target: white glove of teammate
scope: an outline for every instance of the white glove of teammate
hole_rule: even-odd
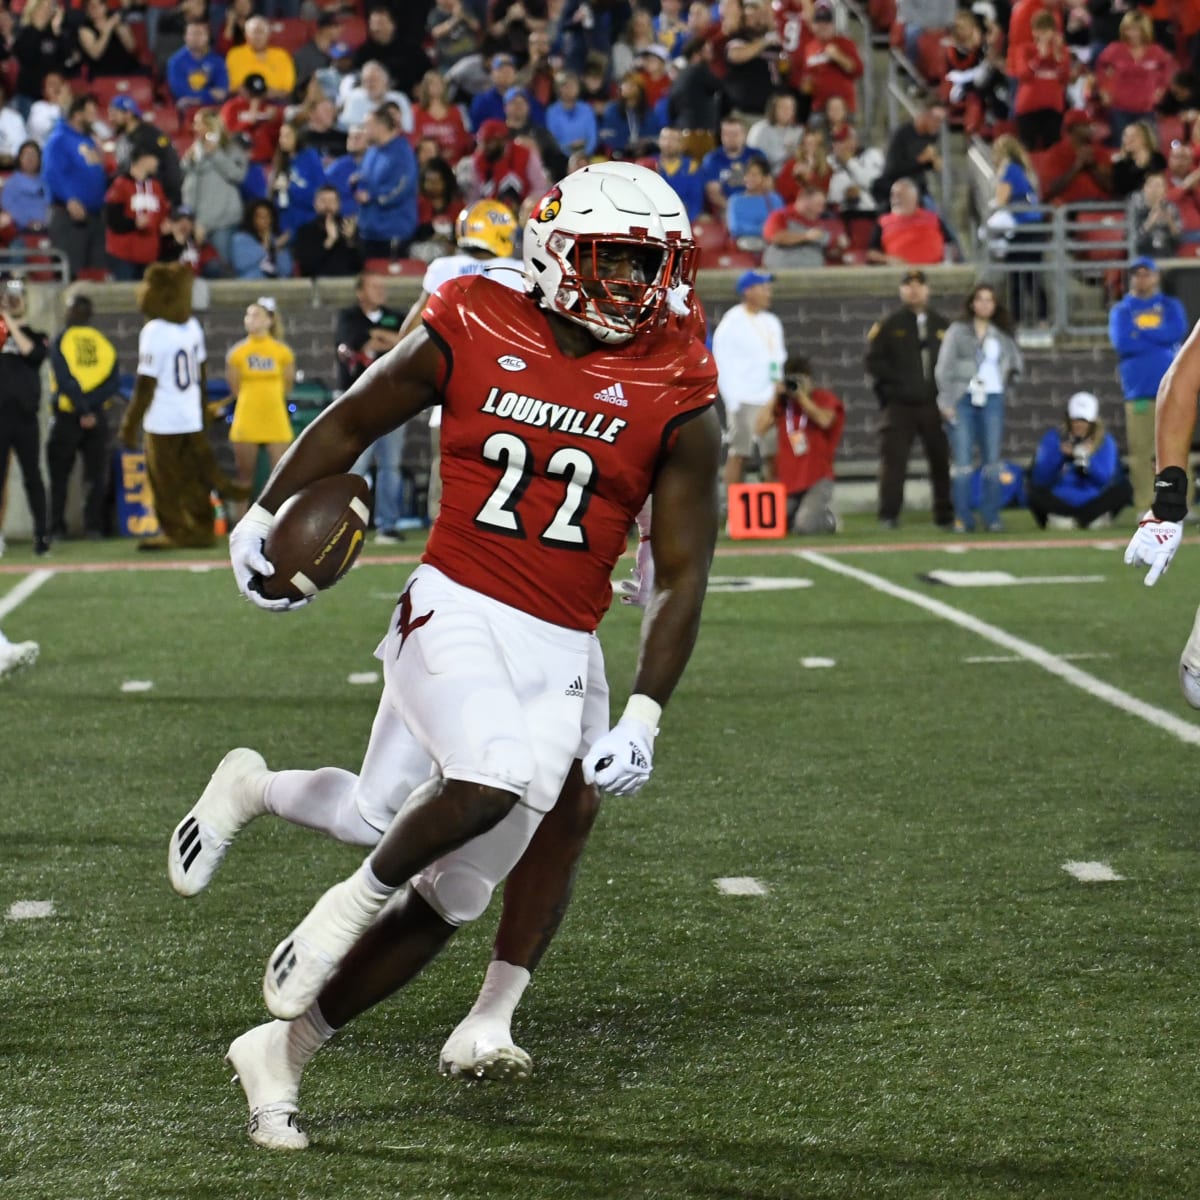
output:
[[[622,604],[645,608],[654,589],[654,568],[649,535],[639,537],[635,566],[630,578],[619,582],[617,588]]]
[[[304,606],[309,600],[267,599],[259,589],[260,578],[274,575],[275,567],[264,555],[264,541],[271,528],[274,516],[257,504],[251,507],[230,533],[229,552],[236,583],[241,594],[257,606],[270,611],[288,611]]]
[[[594,783],[607,793],[620,796],[634,796],[650,778],[653,749],[661,707],[649,697],[635,694],[630,699],[622,716],[616,725],[594,743],[583,761],[582,767],[585,783]]]
[[[1149,568],[1144,582],[1146,586],[1153,586],[1162,574],[1166,572],[1181,542],[1183,534],[1183,522],[1157,519],[1152,510],[1145,513],[1129,543],[1124,556],[1125,565]]]

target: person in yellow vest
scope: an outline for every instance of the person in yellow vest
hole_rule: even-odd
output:
[[[92,325],[94,307],[88,296],[77,293],[69,302],[63,331],[50,348],[49,358],[53,377],[53,417],[46,450],[50,481],[50,526],[52,538],[66,536],[65,510],[69,480],[78,455],[82,457],[85,492],[83,532],[90,541],[105,536],[108,523],[106,508],[109,472],[107,411],[118,391],[119,379],[116,350],[107,337]]]
[[[234,451],[238,484],[248,488],[252,486],[260,447],[265,447],[272,470],[294,436],[288,413],[286,400],[296,378],[294,353],[281,339],[281,324],[274,299],[263,297],[248,306],[244,320],[247,337],[232,348],[226,357],[226,376],[235,404],[230,439]]]

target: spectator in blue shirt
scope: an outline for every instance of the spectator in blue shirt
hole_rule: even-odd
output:
[[[704,187],[699,162],[683,153],[683,138],[680,130],[672,126],[664,126],[659,133],[660,152],[658,156],[657,171],[673,188],[683,201],[690,221],[694,223],[704,211]]]
[[[192,106],[220,106],[229,96],[229,79],[225,59],[211,50],[211,33],[207,22],[202,19],[189,21],[185,28],[184,46],[169,58],[167,66],[167,87],[180,109]]]
[[[729,116],[722,119],[720,127],[720,144],[706,155],[701,164],[701,173],[708,207],[714,214],[724,218],[730,197],[744,189],[744,173],[746,164],[753,158],[760,156],[746,145],[746,128],[737,117]]]
[[[72,100],[66,117],[55,127],[45,146],[43,171],[51,206],[48,227],[51,240],[67,257],[73,277],[83,268],[104,269],[107,264],[105,251],[104,200],[109,181],[100,152],[91,133],[99,115],[96,99],[88,93]]]
[[[365,128],[360,125],[349,128],[346,139],[347,152],[333,161],[325,170],[327,184],[337,189],[341,200],[341,213],[343,217],[357,217],[359,205],[355,196],[355,186],[368,146],[368,141]]]
[[[278,211],[280,228],[284,233],[293,234],[302,225],[315,218],[315,194],[327,181],[318,151],[304,143],[304,134],[295,122],[285,122],[281,127],[267,185],[269,196]]]
[[[247,205],[243,225],[232,237],[230,252],[230,264],[236,278],[244,280],[259,280],[291,277],[293,273],[293,259],[286,245],[287,235],[280,232],[277,212],[268,200],[256,200]]]
[[[1125,401],[1125,422],[1129,470],[1137,513],[1147,512],[1152,502],[1155,470],[1155,401],[1159,385],[1188,331],[1188,320],[1180,300],[1162,294],[1157,263],[1149,257],[1139,257],[1131,263],[1128,294],[1109,311],[1109,338],[1119,357],[1119,374]]]
[[[556,84],[557,100],[549,106],[546,112],[546,127],[553,136],[561,150],[569,157],[574,154],[581,153],[590,158],[595,152],[597,141],[597,126],[595,116],[590,106],[579,100],[581,88],[578,76],[568,71],[559,76]]]
[[[485,120],[491,119],[504,120],[505,115],[504,106],[506,93],[516,84],[516,67],[514,58],[508,54],[495,54],[490,62],[490,72],[492,87],[478,94],[472,99],[469,110],[470,129],[477,133]]]
[[[49,214],[49,192],[42,175],[42,150],[35,141],[26,141],[20,147],[17,154],[16,170],[5,183],[0,198],[0,229],[7,225],[16,233],[45,230]]]
[[[414,153],[400,130],[398,113],[385,105],[369,116],[366,123],[367,136],[370,144],[358,174],[356,196],[359,206],[360,244],[365,258],[396,258],[405,256],[418,224],[417,185],[417,166]]]
[[[726,215],[727,227],[731,236],[736,242],[740,239],[761,239],[765,222],[770,213],[783,206],[783,200],[773,188],[773,183],[765,157],[756,157],[749,160],[743,169],[744,189],[730,197]],[[742,246],[743,249],[756,249],[751,246]]]
[[[1030,473],[1027,504],[1040,527],[1085,528],[1105,525],[1133,500],[1131,487],[1121,467],[1118,447],[1112,435],[1106,431],[1099,417],[1099,399],[1093,394],[1080,391],[1069,398],[1064,425],[1046,432],[1038,446]]]
[[[641,77],[636,71],[631,71],[620,80],[618,99],[611,101],[605,108],[599,125],[599,142],[613,155],[628,158],[638,158],[652,154],[656,149],[660,126],[653,107],[648,104]]]

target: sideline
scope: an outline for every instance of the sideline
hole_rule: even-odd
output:
[[[962,628],[1030,662],[1074,687],[1111,706],[1134,716],[1188,744],[1200,746],[1200,726],[1141,700],[1069,663],[1063,658],[960,610],[871,573],[839,562],[823,554],[810,551],[797,551],[797,557],[813,566],[853,579],[876,591],[913,605]]]
[[[32,571],[12,588],[0,601],[0,619],[4,618],[54,576],[56,572],[51,569],[40,568]]]

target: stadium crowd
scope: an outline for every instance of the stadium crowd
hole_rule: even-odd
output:
[[[647,0],[427,0],[318,7],[316,0],[233,0],[230,4],[28,0],[0,7],[0,169],[9,172],[0,192],[0,239],[38,251],[51,242],[67,253],[73,275],[135,279],[151,261],[187,261],[198,274],[252,279],[354,273],[373,260],[426,262],[453,249],[453,220],[466,202],[494,197],[521,214],[553,180],[589,160],[631,158],[657,169],[685,199],[707,260],[735,266],[806,267],[859,262],[929,266],[962,253],[929,194],[944,122],[997,141],[997,211],[1017,202],[1129,201],[1143,251],[1163,255],[1200,242],[1200,82],[1194,70],[1200,26],[1197,6],[1099,0],[871,0],[870,14],[929,86],[924,107],[879,145],[857,122],[864,61],[833,0]],[[1028,211],[998,221],[999,237],[1018,240]]]

